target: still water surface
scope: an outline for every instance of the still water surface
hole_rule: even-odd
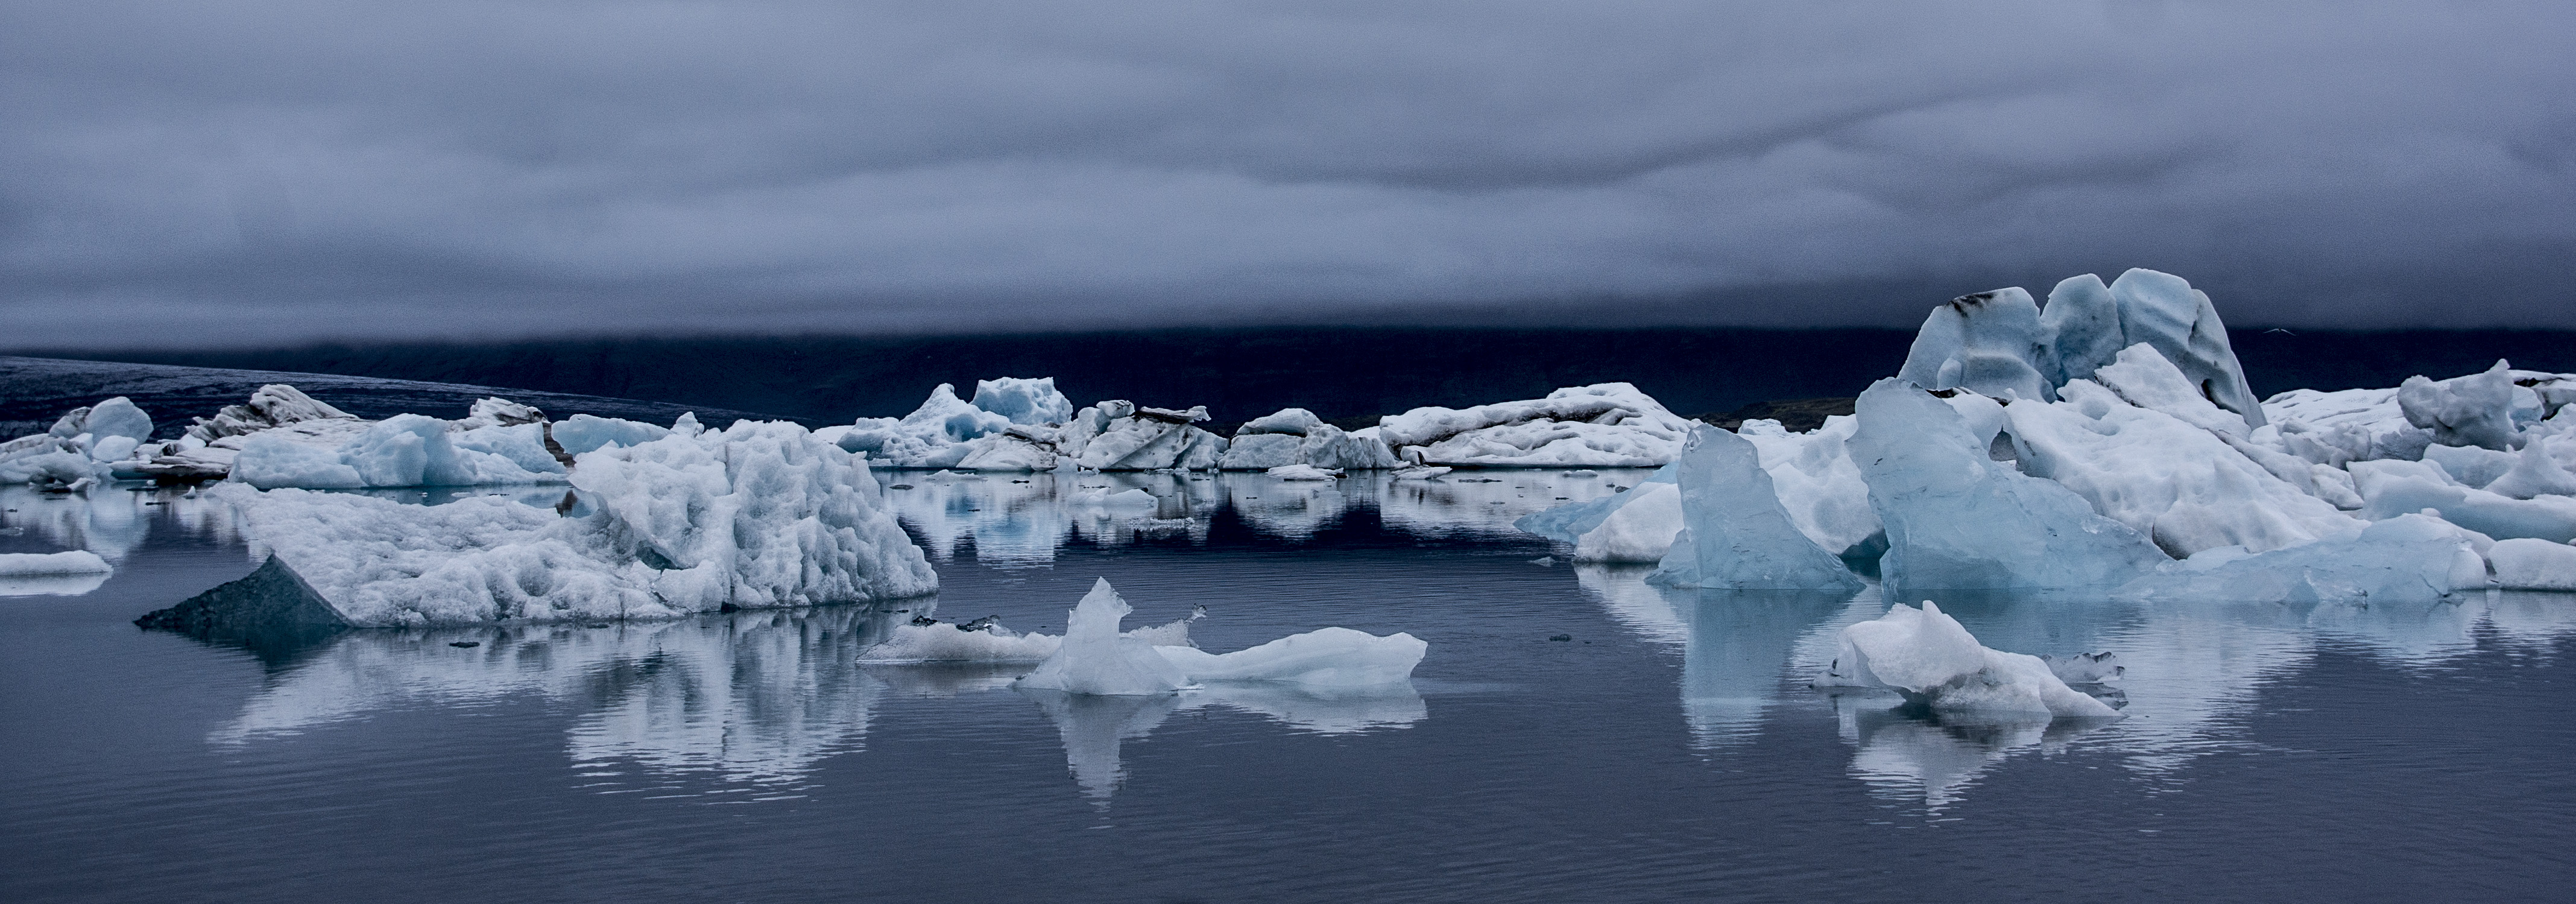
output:
[[[93,548],[119,564],[112,578],[0,584],[0,900],[940,900],[1155,901],[1476,900],[2528,899],[2562,897],[2576,875],[2576,717],[2565,690],[2576,597],[2499,593],[2428,608],[2136,605],[2081,598],[1935,597],[1990,646],[2035,654],[2112,650],[2128,668],[2122,722],[1944,724],[1891,711],[1893,698],[1809,690],[1841,626],[1882,612],[1880,598],[1738,597],[1648,588],[1642,570],[1574,566],[1512,519],[1643,476],[1500,472],[1426,483],[1287,484],[1261,476],[889,477],[885,495],[942,572],[937,601],[616,625],[351,632],[307,642],[208,642],[132,628],[130,619],[250,571],[250,552],[220,511],[168,491],[67,498],[1,491],[0,552]],[[1193,636],[1217,652],[1327,625],[1416,634],[1431,646],[1411,685],[1357,696],[1223,689],[1159,698],[1074,699],[1012,690],[1014,671],[863,664],[870,637],[920,610],[1052,631],[1094,577],[1108,577],[1151,624],[1208,607]],[[1133,485],[1160,497],[1150,511],[1077,501]]]

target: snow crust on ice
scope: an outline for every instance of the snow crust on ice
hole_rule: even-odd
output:
[[[1662,586],[1767,590],[1857,590],[1862,584],[1832,551],[1825,550],[1798,529],[1783,506],[1752,442],[1731,432],[1704,425],[1692,431],[1676,463],[1677,493],[1684,527],[1648,581]]]
[[[2494,571],[2494,581],[2502,590],[2576,591],[2576,546],[2528,538],[2498,540],[2485,554]]]
[[[2507,362],[2500,360],[2490,369],[2482,373],[2436,381],[2420,375],[2408,378],[2399,388],[2396,397],[2404,417],[2411,426],[2431,431],[2433,443],[2454,446],[2475,446],[2498,451],[2510,449],[2517,429],[2512,417],[2516,392],[2512,371]]]
[[[1875,383],[1857,400],[1857,427],[1847,446],[1869,486],[1871,502],[1887,531],[1889,550],[1880,563],[1887,583],[1903,588],[1994,589],[2117,586],[2167,559],[2142,533],[2094,511],[2086,499],[2059,483],[2026,475],[1989,457],[1996,436],[2007,420],[2000,404],[1965,392],[1944,400],[1898,379]]]
[[[2485,587],[2487,570],[2472,533],[2438,518],[2412,514],[2373,523],[2354,537],[2322,540],[2257,554],[2233,546],[2207,550],[2186,560],[2169,563],[2117,591],[2124,598],[2271,601],[2307,603],[2343,600],[2422,603],[2442,600],[2457,590]]]
[[[2242,546],[2258,552],[2325,538],[2355,536],[2363,526],[2331,504],[2264,469],[2212,431],[2160,411],[2134,406],[2101,385],[2078,379],[2064,385],[2061,402],[2015,401],[2005,407],[2013,450],[2024,474],[2052,480],[2083,497],[2096,511],[2150,538],[2162,550],[2177,559],[2220,546]],[[2133,349],[2150,357],[2156,353],[2142,345]]]
[[[2103,702],[2069,687],[2040,657],[1989,649],[1929,599],[1918,608],[1896,605],[1880,618],[1851,625],[1841,631],[1839,651],[1825,682],[1895,690],[1909,702],[1942,713],[2032,714],[2060,718],[2117,718],[2119,712]]]
[[[1694,422],[1674,414],[1627,382],[1558,389],[1543,399],[1506,402],[1461,409],[1428,406],[1381,418],[1378,435],[1405,461],[1438,465],[1486,467],[1656,467],[1672,462]]]
[[[990,380],[978,380],[971,403],[974,407],[1003,417],[1013,424],[1026,425],[1060,424],[1070,419],[1075,410],[1073,404],[1055,385],[1054,377],[1028,378],[1004,377]]]
[[[423,415],[403,414],[369,425],[361,434],[335,449],[324,449],[266,431],[248,436],[233,463],[231,479],[264,489],[288,487],[321,489],[547,483],[564,481],[565,468],[543,446],[543,425],[526,424],[451,431],[451,423]]]
[[[18,577],[93,574],[111,572],[113,568],[96,553],[84,549],[46,554],[26,553],[0,554],[0,577]]]
[[[1145,639],[1119,634],[1118,623],[1131,609],[1104,578],[1069,612],[1067,631],[1058,650],[1017,683],[1018,687],[1083,695],[1131,696],[1164,694],[1188,688],[1200,682],[1279,682],[1320,687],[1365,687],[1405,681],[1427,650],[1427,645],[1406,633],[1380,637],[1345,628],[1328,628],[1284,638],[1233,653],[1213,654],[1185,645],[1158,645]]]
[[[760,608],[903,598],[932,593],[938,582],[925,557],[873,500],[877,489],[862,460],[817,440],[796,424],[742,422],[724,431],[669,436],[632,447],[611,447],[583,454],[571,478],[588,513],[574,518],[488,496],[436,506],[405,505],[373,497],[227,484],[212,491],[239,511],[247,534],[351,625],[380,626],[475,623],[509,619],[576,620],[667,617],[725,607]]]

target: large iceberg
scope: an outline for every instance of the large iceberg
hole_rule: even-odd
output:
[[[1946,400],[1903,381],[1888,378],[1875,384],[1858,398],[1858,426],[1849,443],[1851,457],[1869,484],[1871,503],[1886,527],[1889,549],[1879,566],[1888,584],[1911,589],[2031,589],[2117,586],[2167,559],[2144,534],[2095,512],[2083,497],[2057,482],[2026,475],[2007,463],[1994,460],[1996,440],[2008,420],[2001,404],[1963,391]]]
[[[1108,400],[1080,410],[1062,429],[1056,441],[1060,454],[1073,458],[1080,467],[1098,471],[1207,470],[1217,467],[1227,447],[1226,440],[1193,425],[1209,418],[1203,405],[1184,410],[1142,407],[1125,400]]]
[[[1204,682],[1278,682],[1314,687],[1373,687],[1405,681],[1427,651],[1427,645],[1406,633],[1380,637],[1345,628],[1328,628],[1292,636],[1228,654],[1211,654],[1187,645],[1164,645],[1119,632],[1119,621],[1132,610],[1104,578],[1070,612],[1065,635],[1058,650],[1017,683],[1019,687],[1084,695],[1132,696],[1171,693]]]
[[[2074,690],[2041,657],[1989,649],[1929,599],[1918,608],[1897,605],[1879,619],[1852,624],[1841,631],[1839,652],[1820,684],[1865,686],[1896,691],[1910,703],[1938,713],[2033,715],[2055,718],[2117,718],[2118,711],[2094,697]]]
[[[725,431],[677,434],[634,446],[605,448],[581,455],[570,479],[581,500],[567,515],[494,497],[474,497],[436,506],[407,505],[365,496],[227,484],[212,491],[238,510],[246,534],[269,556],[259,573],[143,619],[146,625],[203,630],[272,618],[363,627],[474,623],[504,620],[588,620],[654,618],[709,611],[906,598],[935,592],[938,580],[921,552],[874,499],[878,490],[863,461],[813,437],[795,424],[742,422]]]
[[[1754,444],[1731,432],[1703,425],[1693,431],[1676,463],[1677,490],[1684,527],[1648,581],[1665,586],[1759,590],[1858,590],[1862,583],[1833,552],[1825,550],[1798,529],[1779,500]]]
[[[1263,470],[1292,465],[1304,465],[1331,470],[1376,470],[1397,468],[1403,464],[1375,434],[1355,434],[1325,422],[1304,408],[1290,408],[1241,424],[1218,463],[1223,470]]]
[[[1382,418],[1377,436],[1406,461],[1434,465],[1486,467],[1661,467],[1679,455],[1682,443],[1695,422],[1676,415],[1629,383],[1607,383],[1556,390],[1542,399],[1498,403],[1463,409],[1425,407]]]

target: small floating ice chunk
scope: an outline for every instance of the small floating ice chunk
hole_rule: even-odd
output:
[[[1828,682],[1891,689],[1914,703],[1942,713],[2021,713],[2059,717],[2108,718],[2120,715],[2113,707],[2071,688],[2038,656],[1999,651],[1984,647],[1962,626],[1927,599],[1919,608],[1896,605],[1879,619],[1854,624],[1842,630],[1839,653],[1829,669]]]
[[[1427,644],[1405,633],[1381,637],[1338,626],[1288,637],[1220,656],[1182,645],[1158,645],[1143,637],[1118,633],[1118,621],[1132,610],[1104,578],[1072,610],[1061,646],[1017,685],[1024,688],[1092,695],[1149,695],[1176,691],[1201,682],[1281,682],[1320,687],[1360,687],[1403,682],[1427,650]]]
[[[1337,470],[1328,470],[1305,464],[1291,464],[1267,469],[1265,473],[1269,476],[1288,481],[1329,481],[1338,479],[1343,475]]]
[[[16,554],[0,554],[0,577],[19,577],[52,576],[106,573],[114,570],[107,562],[95,553],[83,549],[45,554],[20,553]]]

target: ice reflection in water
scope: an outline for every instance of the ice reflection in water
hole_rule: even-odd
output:
[[[2110,723],[1940,719],[1897,712],[1894,695],[1843,689],[1820,693],[1807,682],[1832,659],[1843,626],[1880,615],[1887,606],[1874,585],[1851,599],[1665,590],[1642,582],[1649,569],[1582,566],[1576,570],[1580,587],[1618,622],[1647,640],[1682,647],[1681,704],[1695,744],[1714,751],[1739,745],[1781,718],[1771,717],[1791,695],[1826,699],[1839,721],[1839,735],[1855,748],[1848,771],[1877,789],[1936,810],[1955,802],[1976,777],[2020,752],[2057,750],[2075,742],[2121,753],[2126,766],[2146,778],[2167,774],[2201,756],[2244,747],[2238,725],[2266,681],[2312,662],[2320,645],[2331,641],[2368,651],[2401,668],[2432,670],[2489,642],[2535,651],[2576,631],[2576,596],[2540,593],[2476,593],[2430,605],[2359,604],[2130,603],[2085,596],[1948,592],[1929,594],[1991,648],[2039,654],[2112,651],[2128,671],[2117,687],[2125,697],[2124,720]]]
[[[156,522],[170,523],[188,533],[230,542],[238,540],[228,510],[210,500],[176,489],[158,489],[137,485],[96,489],[88,494],[42,493],[23,486],[0,486],[0,540],[20,541],[0,544],[0,550],[34,552],[86,549],[113,563],[121,563],[154,529]]]
[[[1353,510],[1374,509],[1385,526],[1424,537],[1521,536],[1511,525],[1518,518],[1565,502],[1593,499],[1637,482],[1650,471],[1611,470],[1586,478],[1562,471],[1459,472],[1429,481],[1400,481],[1380,472],[1354,472],[1337,481],[1286,481],[1259,473],[1015,473],[885,472],[878,475],[888,505],[937,562],[951,562],[970,543],[977,563],[1005,567],[1049,564],[1064,545],[1079,538],[1100,545],[1121,545],[1145,537],[1188,536],[1193,543],[1205,543],[1211,519],[1225,510],[1256,531],[1287,539],[1306,539],[1341,522]],[[1128,490],[1143,490],[1153,501],[1108,499]]]
[[[1214,705],[1260,714],[1298,730],[1332,735],[1408,726],[1428,716],[1425,704],[1410,683],[1363,689],[1311,689],[1283,685],[1212,684],[1176,695],[1104,697],[1035,690],[1019,691],[1036,702],[1058,728],[1065,747],[1069,770],[1087,798],[1104,807],[1124,775],[1120,757],[1122,741],[1143,738],[1172,714]]]

